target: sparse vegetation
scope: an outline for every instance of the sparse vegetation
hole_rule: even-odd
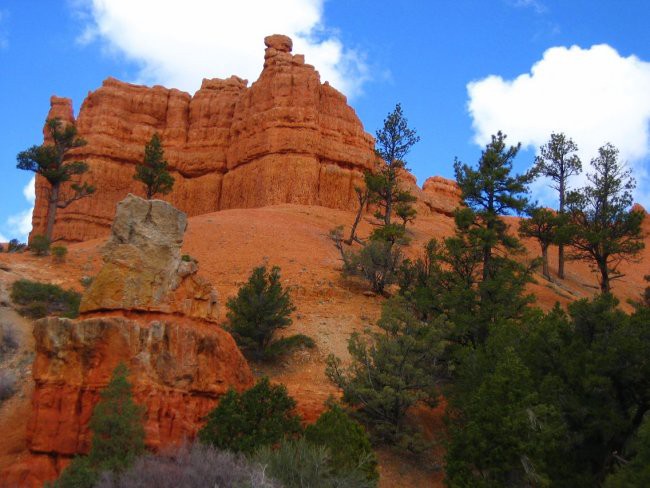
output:
[[[266,467],[269,475],[281,482],[283,487],[290,488],[371,488],[375,487],[375,482],[367,480],[360,471],[350,471],[338,473],[333,469],[330,460],[330,453],[326,447],[310,443],[301,438],[296,440],[282,442],[278,448],[274,449],[268,445],[257,452],[254,458],[258,462]]]
[[[18,310],[22,314],[31,318],[40,318],[50,315],[58,315],[63,317],[74,318],[77,316],[81,299],[81,295],[77,292],[73,290],[65,290],[56,285],[32,281],[24,279],[20,279],[13,283],[11,293],[11,297],[14,303],[19,306]]]
[[[66,257],[68,253],[67,247],[59,245],[55,246],[52,246],[50,250],[52,256],[55,263],[61,263],[65,262]]]
[[[196,442],[190,445],[183,445],[178,448],[158,454],[147,454],[137,459],[132,467],[119,474],[108,472],[104,474],[94,488],[142,488],[146,487],[167,488],[201,488],[210,487],[265,488],[280,488],[280,484],[271,479],[266,467],[229,452],[218,450],[211,446]]]
[[[221,399],[217,407],[208,414],[206,424],[200,431],[198,436],[201,442],[212,445],[216,448],[251,454],[263,446],[276,444],[286,438],[291,438],[301,433],[300,419],[294,412],[296,403],[287,393],[286,388],[282,385],[271,385],[269,379],[264,377],[252,388],[240,394],[231,388]]]

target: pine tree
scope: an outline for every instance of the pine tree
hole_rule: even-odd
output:
[[[475,234],[482,240],[483,266],[483,274],[484,282],[494,271],[492,264],[494,247],[501,246],[510,251],[517,250],[518,240],[507,233],[507,226],[501,217],[512,211],[522,213],[527,205],[527,185],[531,179],[531,175],[511,175],[513,163],[521,145],[506,147],[504,134],[498,132],[487,145],[480,158],[477,170],[456,160],[454,164],[456,179],[461,190],[464,203],[474,212],[473,225]]]
[[[550,281],[551,279],[548,261],[548,249],[551,244],[556,244],[563,245],[568,239],[568,230],[566,215],[557,213],[545,208],[537,207],[531,207],[527,211],[531,218],[521,220],[519,224],[519,235],[522,237],[527,237],[536,239],[540,245],[542,253],[542,272],[545,278]]]
[[[164,157],[164,152],[161,139],[156,132],[145,146],[145,150],[143,164],[137,164],[134,179],[143,183],[145,187],[146,195],[147,199],[151,199],[158,193],[165,195],[171,192],[174,183],[174,179],[168,171],[168,164]]]
[[[558,191],[559,195],[559,206],[558,213],[563,216],[565,212],[566,197],[568,188],[568,180],[571,176],[579,174],[582,170],[582,165],[580,160],[576,153],[578,151],[578,147],[572,139],[568,138],[562,133],[552,133],[549,142],[540,147],[540,153],[535,160],[535,165],[533,169],[533,174],[538,175],[542,175],[552,180],[552,187]],[[558,243],[558,275],[560,279],[564,279],[564,243]]]
[[[365,338],[354,332],[347,346],[352,359],[349,368],[343,368],[340,359],[332,355],[328,356],[326,373],[329,379],[343,390],[343,401],[354,407],[370,426],[372,431],[383,442],[399,443],[407,447],[411,444],[410,433],[404,423],[407,410],[419,402],[435,405],[438,395],[437,360],[443,354],[444,344],[442,338],[445,334],[447,323],[445,317],[440,317],[431,324],[419,320],[412,312],[407,302],[399,296],[387,302],[382,311],[382,316],[378,324],[381,332],[367,332]]]
[[[87,456],[75,458],[56,483],[57,488],[87,488],[93,487],[102,471],[121,472],[133,464],[137,457],[144,452],[143,408],[133,401],[131,385],[127,380],[128,370],[124,363],[120,363],[113,372],[110,382],[100,394],[100,399],[94,409],[89,425],[92,435],[91,448]]]
[[[64,191],[64,184],[68,182],[75,176],[82,175],[88,171],[88,165],[82,161],[65,161],[67,155],[70,150],[86,145],[86,141],[78,137],[76,127],[72,124],[63,122],[58,117],[47,120],[46,127],[52,142],[38,146],[34,146],[17,154],[17,168],[33,172],[43,177],[50,185],[48,197],[48,210],[45,237],[51,243],[57,210],[65,208],[75,201],[89,196],[94,193],[95,187],[86,183],[70,183],[71,194]]]
[[[567,201],[574,232],[570,245],[573,249],[572,258],[589,261],[600,274],[600,284],[601,292],[606,293],[611,290],[611,281],[624,276],[618,269],[622,262],[634,260],[640,251],[644,248],[643,235],[641,225],[645,216],[644,211],[631,211],[632,201],[632,191],[636,186],[629,170],[625,170],[618,160],[618,151],[611,143],[599,148],[599,155],[590,162],[594,171],[587,176],[590,184],[579,191],[571,192]]]
[[[254,268],[247,283],[240,288],[236,297],[230,298],[227,302],[228,311],[227,316],[230,322],[229,328],[239,345],[251,351],[257,358],[263,358],[266,352],[273,346],[272,342],[276,331],[288,327],[292,322],[290,315],[295,309],[288,291],[281,284],[279,267],[273,267],[268,273],[265,265]],[[284,344],[290,343],[290,338],[278,339]],[[307,336],[298,336],[305,340]]]
[[[201,442],[223,449],[251,454],[263,446],[276,444],[286,438],[291,438],[301,433],[300,419],[294,412],[296,405],[295,400],[289,396],[284,385],[271,385],[268,378],[264,377],[252,388],[240,394],[231,388],[221,399],[219,403],[207,416],[207,423],[198,433]]]

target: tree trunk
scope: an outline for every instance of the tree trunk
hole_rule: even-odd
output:
[[[352,245],[355,238],[356,229],[359,223],[362,216],[363,211],[368,198],[368,192],[366,189],[365,193],[359,193],[358,195],[359,207],[356,215],[355,220],[352,226],[349,239],[344,242],[348,245]]]
[[[559,198],[559,214],[562,215],[564,214],[565,199],[565,177],[563,172],[560,177]],[[565,278],[564,267],[564,245],[559,243],[558,250],[558,276],[561,280]]]
[[[548,245],[543,245],[542,248],[542,271],[543,275],[547,280],[551,281],[550,270],[549,272],[548,255]]]
[[[52,240],[53,232],[56,216],[58,205],[59,196],[60,184],[52,184],[50,191],[50,195],[48,204],[48,208],[46,230],[45,237],[51,242]]]
[[[608,270],[606,261],[598,261],[598,267],[601,274],[600,285],[601,289],[601,293],[609,293],[611,289],[610,286],[609,270]]]

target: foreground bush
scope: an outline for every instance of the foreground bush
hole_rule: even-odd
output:
[[[199,438],[202,442],[218,448],[249,454],[263,446],[276,444],[288,437],[293,437],[301,432],[299,417],[293,413],[296,403],[288,394],[284,385],[271,385],[269,379],[265,377],[252,388],[240,394],[231,388],[222,398],[217,407],[208,414],[207,423],[199,433]]]
[[[29,250],[37,256],[44,256],[48,254],[50,249],[50,240],[46,236],[40,235],[35,235],[32,239],[29,246]]]
[[[273,488],[281,486],[272,480],[264,467],[229,452],[220,451],[211,446],[195,443],[189,446],[182,446],[176,450],[158,455],[149,454],[139,458],[131,468],[120,474],[108,472],[104,473],[95,488],[199,488],[210,487]]]
[[[361,472],[366,480],[374,483],[378,480],[377,461],[371,446],[369,438],[363,426],[351,418],[337,405],[333,404],[330,408],[319,417],[316,423],[308,426],[305,431],[305,437],[310,443],[326,447],[330,454],[330,465],[335,473],[344,473]]]
[[[58,315],[63,317],[74,318],[78,315],[78,311],[81,298],[81,295],[73,290],[64,290],[60,287],[56,285],[32,281],[24,279],[20,279],[12,284],[11,297],[14,303],[20,306],[19,311],[21,314],[32,318],[40,318],[50,315]]]
[[[286,488],[370,488],[376,486],[376,482],[368,481],[361,471],[350,471],[343,473],[337,473],[333,470],[329,450],[325,447],[312,444],[302,438],[294,441],[285,441],[276,449],[267,446],[258,451],[255,458],[261,465],[265,466],[268,474],[279,481]]]

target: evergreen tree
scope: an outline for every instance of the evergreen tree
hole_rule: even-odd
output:
[[[46,127],[52,143],[46,143],[40,146],[34,146],[17,154],[17,168],[33,172],[43,177],[50,186],[47,198],[48,207],[45,237],[51,243],[57,210],[68,206],[79,199],[87,197],[94,193],[95,187],[86,183],[70,183],[70,192],[64,191],[64,184],[76,176],[82,175],[88,171],[88,165],[82,161],[65,161],[67,155],[70,150],[86,145],[86,141],[78,137],[76,127],[72,124],[62,122],[60,118],[55,118],[47,120]]]
[[[483,264],[483,276],[484,282],[494,271],[492,264],[494,247],[501,246],[511,252],[518,248],[518,241],[507,233],[507,226],[501,217],[512,211],[519,213],[523,212],[527,203],[526,194],[531,175],[511,175],[513,162],[520,148],[520,144],[507,148],[505,142],[506,136],[499,131],[487,145],[480,158],[477,170],[456,160],[454,166],[457,183],[461,189],[463,202],[474,212],[472,225],[476,234],[482,242]]]
[[[551,244],[556,244],[561,245],[568,240],[568,234],[570,231],[567,226],[566,214],[558,214],[549,209],[533,206],[526,211],[531,218],[521,220],[519,224],[519,235],[522,237],[527,237],[536,239],[540,245],[542,253],[542,272],[545,278],[550,281],[551,279],[548,261],[548,249]]]
[[[251,454],[262,447],[275,445],[284,439],[294,437],[301,433],[300,419],[294,412],[296,402],[288,395],[285,385],[271,385],[268,378],[264,377],[252,388],[240,394],[231,388],[220,400],[219,405],[208,414],[206,424],[198,433],[201,442],[223,449]]]
[[[305,433],[305,439],[311,443],[327,447],[330,453],[330,465],[335,473],[343,473],[357,471],[361,471],[367,480],[376,482],[380,476],[377,470],[377,461],[367,434],[363,426],[348,416],[339,405],[331,403],[328,408],[318,419],[314,424],[307,426]]]
[[[606,293],[611,290],[611,281],[624,276],[619,270],[619,265],[623,262],[633,260],[644,247],[643,236],[641,225],[645,216],[645,212],[629,210],[632,204],[632,191],[636,186],[629,170],[625,170],[618,160],[618,150],[609,143],[599,149],[599,155],[590,162],[594,171],[587,176],[590,185],[578,191],[572,192],[568,197],[568,205],[574,230],[571,242],[573,258],[589,261],[600,274],[600,284],[601,292]]]
[[[344,273],[361,276],[369,281],[373,291],[384,294],[386,286],[394,282],[397,269],[402,258],[401,247],[407,244],[406,229],[407,224],[415,219],[416,211],[413,205],[416,199],[410,192],[399,187],[399,173],[406,170],[405,156],[419,140],[415,130],[409,128],[400,104],[397,104],[393,112],[389,113],[382,128],[376,132],[376,156],[382,160],[376,172],[366,172],[364,177],[365,189],[356,188],[359,207],[348,240],[343,240],[343,228],[335,228],[330,234],[344,262]],[[356,230],[363,211],[368,203],[375,205],[376,209],[374,216],[378,220],[377,227],[370,236],[369,241],[365,242],[356,236]],[[359,252],[348,252],[344,249],[343,244],[351,245],[356,242],[363,246]],[[395,223],[395,216],[401,221]]]
[[[100,400],[95,407],[89,425],[92,435],[91,448],[87,456],[75,458],[54,485],[58,488],[92,488],[103,471],[121,472],[128,468],[144,450],[143,408],[134,402],[132,396],[131,385],[127,379],[129,369],[121,362],[113,372],[110,382],[100,394]]]
[[[582,165],[580,160],[576,153],[578,148],[574,141],[562,133],[552,133],[549,141],[540,147],[540,153],[535,159],[535,164],[533,170],[533,174],[538,175],[542,175],[552,180],[552,187],[558,191],[559,197],[559,206],[558,213],[564,216],[565,210],[566,197],[568,188],[568,179],[572,176],[579,174],[582,170]],[[558,275],[560,279],[564,279],[564,242],[558,243]]]
[[[367,332],[365,339],[356,333],[351,336],[347,347],[353,360],[347,369],[342,368],[340,359],[332,355],[328,356],[326,373],[329,379],[343,390],[343,401],[354,407],[369,424],[371,429],[380,440],[399,444],[409,449],[412,445],[412,438],[404,423],[408,408],[422,401],[433,406],[437,400],[438,393],[437,360],[443,353],[445,345],[442,338],[445,334],[446,322],[442,316],[430,325],[416,318],[403,299],[395,297],[386,303],[382,311],[382,316],[378,324],[382,332]]]
[[[399,189],[398,178],[400,172],[406,169],[405,157],[419,140],[415,130],[408,128],[408,121],[404,115],[400,104],[398,103],[393,111],[387,115],[382,128],[376,131],[376,153],[384,163],[377,173],[366,173],[365,182],[370,194],[370,200],[378,206],[376,217],[382,221],[384,226],[391,225],[394,211],[402,220],[404,224],[414,217],[415,212],[411,205],[415,199],[409,192]]]
[[[174,179],[168,171],[168,164],[164,157],[164,152],[161,139],[156,132],[145,146],[145,148],[143,164],[136,165],[136,171],[134,175],[134,179],[143,183],[145,187],[146,195],[147,199],[151,199],[158,193],[165,195],[171,192],[174,183]]]
[[[292,302],[288,290],[281,285],[279,266],[273,267],[268,273],[265,265],[253,269],[249,281],[240,288],[236,297],[230,298],[227,302],[228,311],[227,316],[230,322],[229,329],[239,345],[253,353],[256,357],[261,358],[274,355],[287,347],[303,344],[309,347],[313,346],[313,341],[304,335],[291,336],[273,341],[275,332],[279,329],[286,328],[293,323],[289,315],[296,309]]]

